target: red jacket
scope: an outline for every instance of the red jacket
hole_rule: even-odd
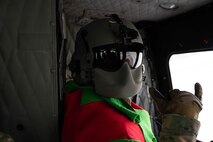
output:
[[[124,107],[117,104],[118,108],[115,107],[110,103],[106,101],[101,97],[97,95],[94,96],[94,93],[91,93],[91,91],[85,91],[81,89],[76,90],[67,93],[64,97],[65,113],[64,117],[64,121],[62,131],[62,142],[110,142],[116,140],[125,141],[132,140],[136,140],[140,142],[145,142],[144,136],[140,126],[137,122],[134,122],[130,119],[135,119],[133,114],[133,118],[129,118],[122,110],[119,110],[119,107]],[[135,104],[132,103],[131,106],[135,109],[140,110],[144,110]],[[124,112],[126,108],[125,107]],[[153,137],[154,140],[154,136]]]

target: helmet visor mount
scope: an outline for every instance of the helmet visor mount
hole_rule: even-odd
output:
[[[131,43],[130,45],[118,44],[114,44],[106,45],[99,47],[97,47],[93,48],[94,59],[93,60],[93,66],[108,71],[114,71],[118,70],[122,66],[124,62],[127,62],[132,70],[138,67],[142,64],[142,51],[143,47],[141,44],[135,43]]]

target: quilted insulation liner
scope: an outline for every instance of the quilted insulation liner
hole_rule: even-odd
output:
[[[107,15],[113,14],[117,14],[121,17],[129,20],[133,22],[136,22],[144,20],[155,21],[161,20],[179,14],[208,3],[212,1],[213,0],[157,0],[63,0],[64,2],[64,10],[67,17],[69,23],[75,23],[79,25],[84,25],[90,22],[94,19],[104,17]],[[159,4],[163,4],[164,3],[173,3],[179,6],[178,10],[173,11],[175,10],[170,11],[163,9],[159,7]]]
[[[55,33],[55,0],[9,0],[1,0],[0,3],[0,131],[10,134],[16,142],[54,142],[58,141],[58,101],[56,73],[57,73],[56,66],[56,48],[55,44],[56,40],[54,35]]]

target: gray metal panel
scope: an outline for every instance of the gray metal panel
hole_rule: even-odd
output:
[[[56,43],[55,34],[55,0],[32,0],[28,1],[22,0],[1,0],[0,3],[0,131],[8,133],[14,138],[16,142],[54,142],[58,141],[58,108],[57,73]]]

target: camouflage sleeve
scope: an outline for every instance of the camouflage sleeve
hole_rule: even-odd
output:
[[[0,142],[14,142],[14,140],[7,134],[0,132]]]
[[[200,127],[200,123],[198,120],[185,116],[183,116],[175,114],[166,114],[168,115],[164,115],[162,119],[162,126],[160,134],[160,142],[196,142],[196,138]]]

